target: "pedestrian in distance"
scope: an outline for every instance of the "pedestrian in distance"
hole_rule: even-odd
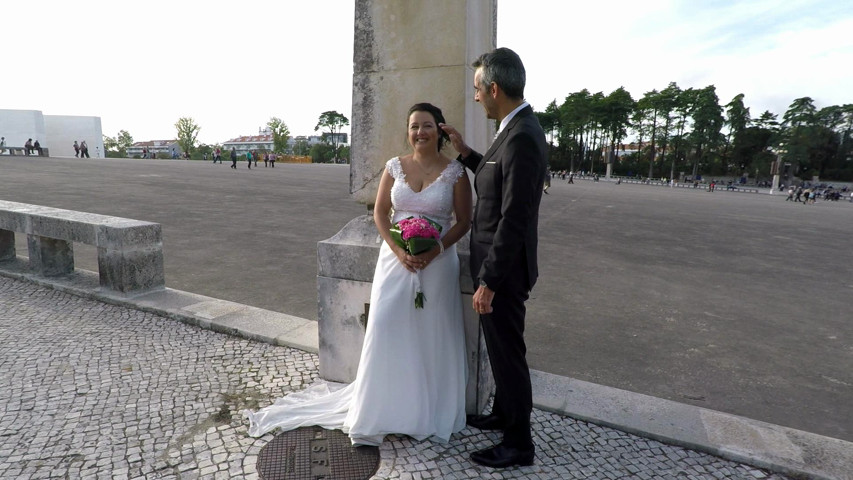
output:
[[[238,158],[235,147],[232,147],[231,151],[230,156],[232,163],[231,168],[233,169],[237,169],[237,160]]]
[[[73,144],[73,146],[75,153],[75,158],[77,158],[79,154],[80,150],[80,148],[77,141],[75,140]]]

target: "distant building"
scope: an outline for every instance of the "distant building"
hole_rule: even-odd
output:
[[[344,145],[348,143],[348,134],[343,132],[339,132],[334,134],[328,133],[323,133],[328,139],[329,143],[336,143],[339,145]],[[334,139],[337,142],[333,142]]]
[[[223,151],[230,151],[233,146],[238,153],[244,153],[248,151],[273,151],[274,147],[273,135],[267,129],[259,129],[259,135],[237,137],[227,141],[222,144]],[[323,135],[313,135],[309,136],[289,136],[287,141],[288,149],[292,151],[295,145],[300,142],[304,142],[311,146],[322,143],[324,143]],[[338,145],[345,145],[348,141],[348,133],[337,133],[333,136],[338,139]],[[331,139],[331,134],[324,134]]]
[[[235,148],[238,154],[244,154],[248,151],[262,150],[269,151],[273,151],[273,135],[264,133],[259,135],[238,137],[227,141],[222,144],[222,152],[229,151],[233,148]]]
[[[143,157],[143,150],[147,150],[150,156],[151,153],[155,153],[157,158],[171,158],[173,151],[177,152],[180,156],[181,152],[181,148],[177,140],[153,140],[149,141],[137,142],[127,149],[127,156],[131,158],[138,156]]]

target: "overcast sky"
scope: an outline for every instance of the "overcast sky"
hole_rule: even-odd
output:
[[[311,135],[321,112],[334,109],[351,118],[353,0],[250,0],[221,2],[177,0],[105,1],[11,0],[0,9],[1,109],[40,110],[47,115],[88,115],[101,117],[104,135],[113,136],[126,129],[136,141],[174,138],[177,118],[192,117],[201,128],[199,141],[217,144],[240,135],[256,134],[272,115],[283,119],[294,135]],[[853,0],[498,0],[498,44],[518,51],[527,68],[526,97],[538,111],[582,88],[606,94],[623,85],[636,100],[652,89],[661,90],[674,80],[681,88],[715,86],[723,105],[742,92],[754,118],[767,109],[781,117],[793,99],[810,95],[819,107],[853,103]]]

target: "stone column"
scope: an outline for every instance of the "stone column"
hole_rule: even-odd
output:
[[[371,212],[380,179],[386,160],[409,151],[406,139],[406,113],[414,103],[429,102],[441,108],[448,122],[461,130],[468,144],[483,152],[488,146],[495,126],[486,119],[481,106],[473,101],[473,72],[470,65],[481,53],[492,50],[496,43],[496,0],[439,0],[428,2],[401,2],[397,0],[356,0],[355,21],[350,191],[354,200],[366,205],[368,214],[350,222],[335,236],[318,244],[318,272],[320,356],[320,376],[330,380],[349,382],[354,379],[360,354],[373,274],[381,240],[376,231]],[[468,409],[471,413],[482,410],[493,386],[477,317],[469,307],[465,315],[469,368]],[[457,244],[462,267],[460,276],[464,305],[471,305],[472,286],[468,270],[467,237]],[[456,153],[449,149],[446,154],[455,158]]]

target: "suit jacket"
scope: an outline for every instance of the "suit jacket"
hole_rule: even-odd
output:
[[[547,145],[544,133],[531,107],[527,106],[515,115],[484,155],[474,152],[465,158],[458,158],[464,165],[475,172],[474,184],[477,197],[470,240],[471,274],[476,290],[479,279],[483,281],[493,290],[498,291],[507,279],[522,276],[527,290],[531,290],[538,276],[537,255],[538,229],[538,213],[547,167]]]

